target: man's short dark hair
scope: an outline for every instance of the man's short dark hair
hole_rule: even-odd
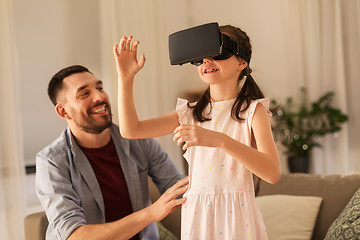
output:
[[[63,79],[73,74],[78,73],[84,72],[88,72],[92,74],[86,67],[79,65],[73,65],[68,67],[64,68],[55,74],[50,81],[48,87],[48,95],[53,104],[56,106],[57,102],[57,96],[60,90],[62,90],[63,86]]]

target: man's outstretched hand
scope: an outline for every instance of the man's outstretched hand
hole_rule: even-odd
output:
[[[186,192],[188,188],[188,184],[189,182],[188,177],[186,177],[180,180],[170,188],[155,202],[150,206],[148,208],[150,216],[152,217],[154,222],[160,221],[164,218],[169,214],[173,212],[183,204],[185,203],[186,199],[187,198],[184,198],[176,199],[178,196]]]

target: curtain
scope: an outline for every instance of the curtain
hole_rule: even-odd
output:
[[[16,83],[18,83],[15,72],[16,67],[14,53],[15,53],[13,33],[12,32],[12,15],[11,0],[1,0],[0,3],[0,96],[1,117],[0,130],[0,225],[1,239],[8,240],[24,238],[23,222],[24,218],[24,203],[25,199],[22,186],[24,182],[25,170],[22,157],[22,148],[20,143],[19,114],[19,103],[17,95],[19,89]]]
[[[343,1],[339,0],[285,0],[283,6],[283,17],[286,42],[285,46],[287,54],[287,64],[284,68],[296,88],[291,89],[292,94],[298,91],[298,86],[305,86],[308,90],[310,100],[314,100],[327,91],[335,91],[335,97],[334,104],[349,115],[349,122],[343,125],[342,130],[339,134],[324,137],[319,140],[323,147],[315,149],[312,153],[311,172],[316,173],[331,174],[335,173],[348,174],[360,171],[359,157],[360,159],[360,142],[358,134],[360,130],[359,124],[356,119],[360,118],[360,109],[357,105],[360,99],[356,89],[360,89],[359,77],[360,73],[358,66],[360,62],[360,19],[359,15],[360,9],[360,2],[356,0]]]
[[[149,1],[147,0],[123,1],[119,0],[111,0],[107,1],[99,1],[100,16],[101,54],[101,73],[105,89],[109,92],[112,108],[114,122],[117,122],[117,80],[116,67],[112,51],[112,47],[124,36],[134,35],[134,40],[139,40],[140,44],[138,48],[138,58],[144,52],[146,59],[144,68],[136,75],[134,86],[134,99],[138,114],[140,119],[146,119],[159,116],[167,113],[175,109],[176,99],[176,85],[172,81],[174,76],[170,76],[169,68],[168,45],[167,41],[169,32],[167,24],[168,10],[168,1],[156,0]],[[172,136],[168,135],[157,139],[179,168],[183,169],[183,161],[180,154],[180,150],[172,140]]]

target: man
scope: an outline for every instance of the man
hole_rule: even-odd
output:
[[[49,222],[46,239],[147,239],[151,240],[159,238],[155,222],[160,220],[185,202],[183,198],[175,199],[187,190],[188,181],[176,168],[167,155],[156,141],[152,139],[129,140],[121,137],[117,126],[112,123],[111,109],[108,96],[104,90],[102,82],[83,66],[75,65],[63,69],[54,75],[48,85],[48,94],[55,107],[56,112],[59,116],[67,121],[68,127],[54,142],[39,152],[36,158],[36,191],[48,218]],[[151,206],[148,189],[148,176],[150,176],[163,195]]]

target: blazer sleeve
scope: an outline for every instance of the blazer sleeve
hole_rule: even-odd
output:
[[[156,186],[158,187],[160,194],[163,194],[166,190],[172,186],[179,180],[186,176],[178,170],[166,152],[165,152],[157,141],[153,139],[147,139],[146,143],[146,147],[142,148],[147,150],[146,154],[149,167],[149,174]]]
[[[70,173],[66,164],[68,161],[64,155],[57,155],[52,159],[47,155],[40,152],[36,157],[36,180],[35,182],[37,195],[46,213],[49,223],[49,228],[52,228],[57,239],[67,239],[75,229],[87,223],[81,205],[80,198],[74,190],[71,183]]]

